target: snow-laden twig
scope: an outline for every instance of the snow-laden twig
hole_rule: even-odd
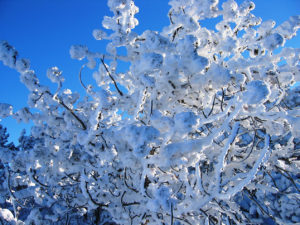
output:
[[[255,176],[258,171],[259,167],[267,160],[269,154],[268,153],[269,149],[270,139],[269,135],[265,135],[265,137],[264,148],[262,149],[258,158],[250,171],[246,174],[244,179],[234,186],[229,188],[225,193],[216,193],[216,197],[220,199],[228,199],[235,195],[235,194],[241,190],[254,179]]]
[[[234,124],[230,134],[224,147],[222,148],[218,158],[218,162],[215,167],[215,178],[216,192],[220,192],[220,187],[221,175],[223,168],[224,170],[225,163],[224,161],[227,154],[232,143],[237,135],[239,128],[240,124],[238,122]]]

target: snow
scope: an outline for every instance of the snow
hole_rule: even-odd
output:
[[[89,49],[85,46],[81,45],[72,45],[70,49],[70,54],[71,58],[81,60],[86,57],[88,50]]]
[[[249,82],[246,86],[246,91],[244,95],[245,101],[246,102],[249,104],[258,104],[267,100],[269,95],[270,91],[268,87],[264,82],[259,80]]]
[[[297,181],[300,130],[299,109],[299,86],[294,86],[299,80],[299,50],[283,47],[286,41],[294,36],[299,28],[299,16],[292,17],[286,22],[278,26],[271,20],[263,23],[251,13],[255,4],[247,0],[239,6],[234,0],[225,1],[220,7],[218,1],[204,0],[173,0],[169,2],[171,7],[169,12],[170,24],[160,32],[147,30],[140,35],[132,31],[138,24],[135,14],[139,11],[132,0],[107,0],[113,15],[103,17],[102,26],[112,31],[93,30],[95,40],[106,40],[106,53],[90,52],[87,46],[75,45],[70,48],[71,59],[88,60],[81,68],[94,70],[93,77],[98,87],[87,85],[83,96],[63,87],[64,78],[60,69],[54,66],[47,71],[48,78],[58,86],[55,92],[40,83],[28,60],[20,58],[16,50],[6,42],[0,43],[0,61],[19,72],[21,82],[30,90],[28,106],[15,112],[10,104],[0,103],[0,117],[5,118],[10,116],[18,121],[34,123],[29,135],[22,133],[19,146],[8,144],[5,132],[1,132],[0,161],[0,182],[1,204],[0,215],[3,220],[13,223],[51,224],[60,220],[67,224],[77,219],[78,224],[95,224],[100,210],[117,224],[170,224],[209,224],[211,220],[219,224],[261,223],[268,213],[271,223],[286,224],[291,221],[299,222],[299,211],[296,201],[299,189]],[[215,19],[222,18],[213,31],[201,26],[203,19]],[[120,73],[121,61],[129,63],[129,67]],[[18,212],[23,216],[21,222],[15,218]],[[281,53],[272,54],[281,47]]]
[[[92,32],[94,38],[97,40],[102,40],[106,38],[107,36],[107,35],[104,31],[97,29],[93,30],[93,34]]]
[[[154,70],[158,69],[162,66],[163,62],[163,56],[159,54],[155,53],[146,53],[144,54],[143,54],[140,60],[135,63],[132,69],[132,70],[136,72],[138,74],[142,74],[151,72]]]
[[[12,105],[5,103],[0,103],[0,117],[5,118],[11,115],[13,115],[13,109]]]
[[[12,213],[12,212],[7,209],[4,209],[0,208],[0,217],[4,219],[6,221],[11,223],[9,224],[16,224],[15,221],[15,219]]]
[[[271,50],[273,50],[277,48],[283,44],[284,43],[284,39],[283,38],[280,34],[276,33],[269,35],[264,39],[264,41],[263,45],[266,49]]]

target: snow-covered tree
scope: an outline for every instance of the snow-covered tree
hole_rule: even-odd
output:
[[[109,40],[105,53],[92,52],[84,45],[71,46],[70,53],[72,58],[86,61],[79,72],[79,80],[86,92],[85,97],[63,88],[64,78],[60,69],[52,66],[46,74],[52,82],[58,84],[55,93],[40,83],[28,60],[19,57],[17,52],[9,43],[2,41],[0,47],[0,60],[6,65],[20,72],[20,80],[29,89],[28,107],[15,112],[10,104],[0,103],[0,117],[12,116],[19,121],[32,121],[34,125],[29,136],[20,139],[24,146],[13,152],[2,146],[0,154],[7,168],[6,177],[14,175],[14,179],[7,178],[8,201],[13,205],[13,209],[0,209],[3,222],[7,218],[16,223],[35,224],[103,224],[113,221],[118,224],[244,224],[248,223],[275,224],[286,224],[300,222],[299,194],[300,110],[300,87],[295,85],[300,76],[300,49],[283,48],[285,41],[295,36],[300,24],[300,16],[295,16],[277,27],[274,21],[263,21],[251,14],[255,4],[247,0],[241,5],[231,0],[219,5],[217,0],[171,0],[169,14],[170,24],[160,32],[147,30],[140,35],[131,30],[139,23],[134,16],[139,10],[131,0],[107,0],[113,16],[105,16],[102,22],[103,27],[112,31],[107,33],[99,28],[92,33],[97,40]],[[81,74],[86,70],[85,66],[93,70],[97,87],[82,83]],[[216,26],[216,31],[203,27],[201,21],[217,17],[223,18]],[[130,62],[129,70],[118,73],[117,68],[120,61]],[[25,218],[20,218],[19,213],[23,208],[28,210]],[[118,48],[126,48],[126,55],[118,55]]]

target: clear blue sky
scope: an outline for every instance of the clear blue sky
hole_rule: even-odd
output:
[[[70,46],[74,44],[81,44],[86,45],[93,51],[105,52],[105,43],[93,39],[92,32],[94,28],[101,28],[101,22],[104,15],[111,15],[106,5],[106,0],[0,0],[0,40],[6,40],[18,50],[21,56],[30,59],[32,67],[36,72],[42,84],[51,84],[46,77],[46,72],[49,67],[56,66],[63,70],[63,73],[66,79],[65,87],[75,90],[82,90],[78,80],[78,72],[82,63],[70,58],[69,53]],[[169,21],[167,15],[169,8],[166,0],[135,0],[135,4],[139,7],[140,11],[136,16],[140,25],[134,30],[140,34],[143,30],[148,29],[160,31],[164,25],[168,25]],[[19,76],[17,72],[4,66],[0,62],[0,102],[12,104],[16,110],[26,106],[28,91],[19,81]],[[300,0],[252,0],[257,5],[253,13],[265,20],[273,19],[278,24],[282,23],[291,16],[300,14]],[[18,124],[11,119],[4,119],[0,123],[8,128],[8,130],[11,134],[11,140],[16,141],[19,134],[22,129],[30,125]],[[287,45],[300,48],[300,35],[298,31],[298,37],[288,42]],[[85,79],[92,76],[87,69],[84,75]],[[239,0],[236,2],[240,3],[243,1]]]

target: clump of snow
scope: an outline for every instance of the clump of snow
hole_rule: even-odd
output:
[[[246,93],[245,91],[244,96],[245,102],[247,102],[249,104],[258,104],[267,100],[270,93],[269,87],[267,86],[265,82],[258,80],[257,80],[249,82],[246,86]]]
[[[149,151],[152,149],[149,147],[147,147],[148,143],[155,142],[158,137],[159,137],[160,133],[158,130],[150,126],[139,126],[131,125],[121,130],[122,136],[131,147],[132,145],[134,155],[139,158],[142,158],[149,154]]]
[[[0,208],[0,218],[2,222],[2,219],[11,225],[21,225],[25,223],[19,222],[17,221],[10,210],[6,209],[4,209]]]
[[[205,69],[205,68],[208,64],[208,59],[202,56],[196,55],[198,54],[193,54],[191,58],[187,59],[182,62],[192,74],[194,73],[198,73]]]
[[[12,68],[16,68],[15,67],[16,60],[18,56],[18,52],[11,46],[5,41],[1,41],[0,44],[0,59],[3,63],[5,65]]]
[[[140,60],[134,64],[134,70],[138,73],[145,73],[158,69],[162,66],[163,62],[163,57],[161,54],[153,53],[146,53],[144,54],[143,54]]]
[[[24,72],[30,68],[30,61],[26,59],[18,59],[16,62],[16,67],[17,71],[22,72]]]
[[[229,83],[231,78],[230,71],[222,66],[217,64],[213,63],[210,67],[206,75],[207,76],[206,80],[207,79],[209,83],[217,88],[223,87]]]
[[[192,112],[183,112],[176,114],[174,118],[175,125],[174,129],[179,132],[182,133],[187,133],[192,130],[193,126],[195,126],[197,122],[197,116]]]
[[[102,40],[106,38],[107,36],[107,34],[103,31],[98,29],[94,29],[96,30],[93,30],[93,37],[97,40]]]
[[[87,46],[79,45],[72,45],[70,49],[70,52],[71,58],[81,60],[86,57],[86,56],[88,52],[88,50]]]
[[[273,50],[277,48],[283,44],[284,43],[284,39],[280,34],[276,33],[273,34],[269,35],[264,39],[264,41],[263,45],[266,49],[271,50]]]
[[[288,21],[286,21],[275,29],[276,33],[277,32],[285,38],[287,39],[291,39],[294,35],[295,36],[297,31],[300,27],[300,15],[296,15],[298,16],[291,16]]]
[[[0,103],[0,117],[5,118],[12,115],[13,113],[13,109],[12,105],[5,103]]]
[[[56,67],[52,67],[48,69],[47,72],[47,77],[54,83],[60,83],[64,81],[64,79],[62,75],[62,71],[60,70]]]
[[[159,111],[155,110],[151,118],[152,126],[159,130],[161,133],[165,133],[171,131],[171,130],[174,126],[174,121],[173,119],[166,116],[163,116]]]
[[[142,47],[141,45],[141,50],[144,51],[149,52],[149,51],[153,52],[162,53],[168,50],[170,50],[172,45],[166,37],[164,37],[157,32],[148,30],[146,30],[141,36],[143,43]]]

